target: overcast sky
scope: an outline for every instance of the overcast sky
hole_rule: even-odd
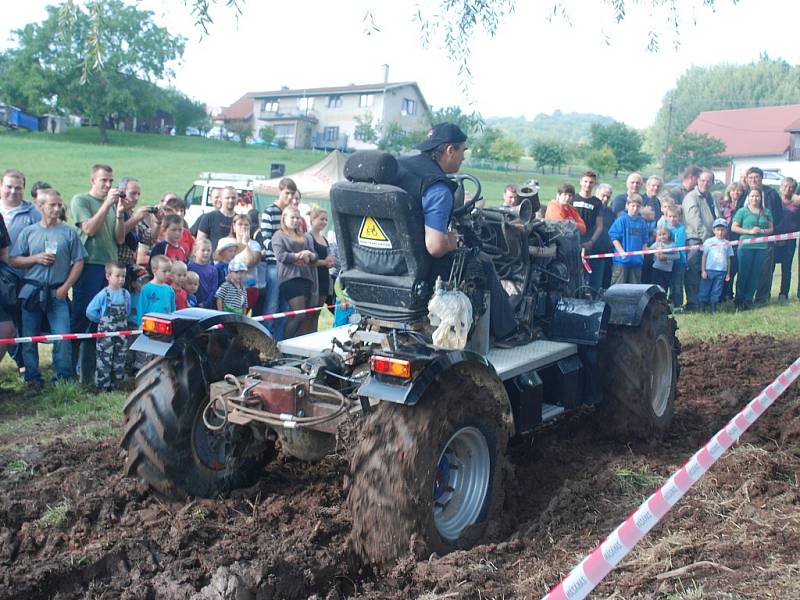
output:
[[[156,22],[189,39],[182,64],[176,67],[175,86],[194,98],[214,106],[227,106],[248,91],[371,83],[382,81],[382,64],[390,64],[389,81],[417,81],[429,104],[435,108],[457,104],[488,116],[528,116],[560,110],[608,115],[639,128],[651,125],[665,92],[673,87],[678,77],[692,65],[753,62],[763,53],[798,64],[800,49],[797,39],[799,0],[716,0],[716,12],[702,5],[702,0],[679,0],[681,23],[680,46],[675,50],[667,12],[639,6],[629,0],[627,19],[616,25],[606,4],[598,0],[561,0],[571,19],[550,18],[555,0],[518,0],[517,12],[503,21],[494,38],[480,32],[472,41],[472,104],[468,104],[461,90],[457,68],[435,39],[427,49],[421,46],[419,24],[413,20],[416,5],[434,15],[437,0],[376,1],[372,0],[243,0],[243,15],[236,21],[232,11],[215,8],[215,23],[203,39],[182,0],[140,0],[139,7],[154,11]],[[6,32],[44,18],[46,0],[26,0],[5,4],[2,19]],[[648,31],[660,31],[660,52],[647,52]],[[377,31],[368,35],[364,17],[371,6]],[[0,39],[0,47],[9,47],[9,39]]]

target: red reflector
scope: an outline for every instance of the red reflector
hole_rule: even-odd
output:
[[[173,325],[172,321],[153,317],[145,316],[142,320],[142,330],[146,333],[167,336],[172,336],[173,332]]]
[[[412,374],[412,367],[410,361],[393,358],[377,356],[370,357],[370,368],[372,372],[406,379],[410,379]]]

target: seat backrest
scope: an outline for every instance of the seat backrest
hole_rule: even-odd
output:
[[[390,154],[369,151],[354,153],[348,160],[352,168],[345,167],[345,174],[353,180],[334,184],[331,190],[331,208],[341,262],[340,278],[350,298],[360,313],[382,319],[406,322],[425,316],[432,289],[429,278],[431,258],[425,248],[423,215],[421,205],[402,189],[384,182],[393,179],[397,164]]]

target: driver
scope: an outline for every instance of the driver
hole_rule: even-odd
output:
[[[398,178],[394,184],[421,202],[424,214],[425,244],[428,253],[434,258],[431,277],[441,276],[444,281],[449,278],[453,258],[452,252],[458,248],[457,233],[449,227],[453,210],[456,183],[447,178],[448,174],[457,173],[464,159],[464,154],[467,149],[467,136],[457,125],[450,123],[441,123],[430,129],[425,140],[415,147],[422,152],[418,155],[398,159]],[[501,285],[491,262],[488,258],[480,257],[479,261],[483,267],[490,296],[490,330],[498,346],[510,347],[531,341],[523,327],[518,327],[507,295]]]

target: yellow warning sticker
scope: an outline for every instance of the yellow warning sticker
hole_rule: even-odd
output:
[[[362,221],[359,231],[358,238],[359,245],[375,248],[386,249],[391,249],[392,245],[382,228],[376,219],[369,216],[365,216]]]

